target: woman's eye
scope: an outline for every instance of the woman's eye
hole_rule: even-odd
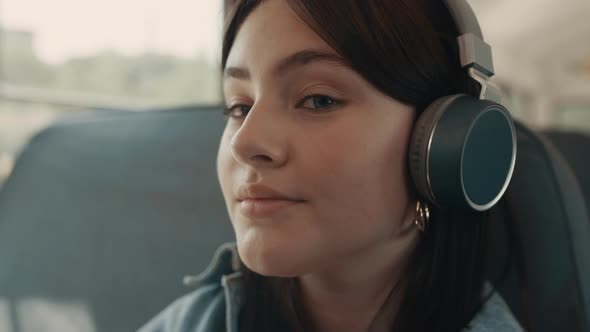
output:
[[[333,98],[323,95],[312,95],[304,98],[298,107],[303,107],[309,109],[326,109],[334,106],[339,104],[339,102]]]
[[[331,97],[323,95],[313,95],[304,97],[297,107],[301,107],[306,109],[317,110],[328,109],[342,103]],[[237,104],[230,106],[224,108],[223,113],[225,116],[233,118],[245,118],[253,106],[242,104]]]
[[[226,116],[234,118],[241,118],[246,117],[251,108],[251,106],[240,104],[236,105],[234,105],[227,107],[224,108],[223,113]]]

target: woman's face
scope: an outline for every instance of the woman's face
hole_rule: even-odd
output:
[[[358,74],[345,65],[335,51],[298,18],[284,0],[263,1],[245,21],[237,35],[227,61],[223,87],[226,105],[233,108],[221,140],[218,153],[217,170],[227,209],[236,234],[239,254],[247,267],[261,274],[271,276],[296,276],[322,270],[336,263],[343,263],[351,256],[395,240],[403,225],[413,218],[406,162],[407,146],[414,118],[413,109],[379,92]],[[253,215],[243,208],[247,204],[239,201],[241,185],[261,184],[299,201],[267,215]]]

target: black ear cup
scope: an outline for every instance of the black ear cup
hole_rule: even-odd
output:
[[[459,94],[440,98],[427,107],[416,123],[409,147],[409,165],[412,178],[418,192],[431,203],[440,207],[482,211],[489,209],[499,200],[508,185],[514,167],[516,152],[516,139],[513,121],[509,113],[502,105],[486,100],[481,100],[471,96]]]

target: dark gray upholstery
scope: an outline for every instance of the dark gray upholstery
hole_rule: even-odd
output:
[[[556,130],[547,130],[542,133],[549,138],[552,143],[556,146],[565,158],[572,169],[580,184],[581,189],[584,194],[587,208],[590,208],[590,135],[585,133]]]
[[[90,114],[49,128],[34,138],[17,162],[14,172],[0,193],[0,298],[8,302],[14,332],[29,332],[28,324],[40,318],[40,325],[46,324],[46,318],[35,316],[35,308],[18,308],[23,299],[47,299],[50,303],[37,302],[40,311],[61,311],[59,319],[74,322],[85,319],[78,310],[85,310],[95,324],[95,331],[113,332],[134,330],[178,296],[189,290],[181,284],[182,276],[202,271],[217,245],[234,237],[216,177],[215,158],[224,123],[223,117],[218,109],[186,110],[182,111]],[[66,330],[66,325],[48,327],[41,331],[79,331],[84,326]]]
[[[503,201],[491,211],[495,219],[492,224],[490,250],[493,257],[490,275],[498,276],[505,263],[510,265],[505,281],[496,285],[519,319],[530,327],[532,331],[590,331],[590,224],[581,190],[568,164],[554,146],[545,138],[517,123],[518,154],[513,178]],[[512,236],[514,247],[509,246]]]
[[[44,325],[43,331],[113,332],[134,330],[178,296],[189,291],[180,284],[183,276],[203,269],[220,243],[234,238],[216,177],[215,158],[224,122],[219,110],[209,109],[134,113],[97,113],[55,125],[34,138],[17,162],[14,172],[0,193],[0,331],[21,332],[34,331],[29,326],[50,316],[54,317],[52,325]],[[493,261],[489,268],[490,276],[500,273],[507,257],[511,258],[507,278],[497,286],[521,321],[529,317],[534,331],[590,331],[590,273],[589,269],[590,237],[589,223],[579,189],[570,171],[557,152],[526,128],[518,126],[519,153],[513,181],[504,200],[492,213],[509,221],[493,223],[491,252]],[[509,248],[507,224],[520,241],[516,248]],[[516,266],[519,261],[524,267],[524,277],[518,277]]]

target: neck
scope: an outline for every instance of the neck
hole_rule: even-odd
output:
[[[406,271],[407,262],[417,240],[418,236],[417,232],[409,232],[402,236],[361,251],[352,256],[348,256],[345,261],[332,264],[321,272],[309,274],[298,277],[303,303],[307,310],[316,330],[324,332],[368,331],[372,332],[390,330],[403,295],[404,281],[402,277]]]

